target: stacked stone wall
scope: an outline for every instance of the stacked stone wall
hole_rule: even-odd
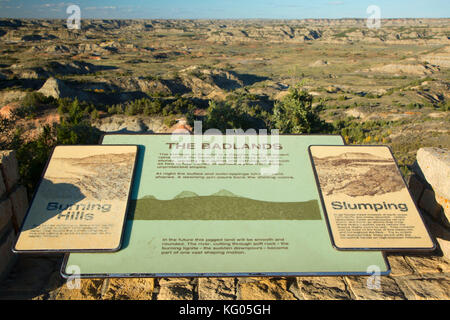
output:
[[[14,151],[0,151],[0,281],[6,276],[14,264],[16,256],[11,249],[24,218],[28,207],[28,197],[26,188],[20,184],[20,179],[17,160]]]

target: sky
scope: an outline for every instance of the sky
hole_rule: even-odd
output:
[[[291,19],[324,18],[334,19],[341,18],[368,18],[371,14],[366,12],[369,5],[377,5],[380,9],[382,18],[448,18],[450,14],[450,0],[311,0],[307,1],[303,0],[79,0],[71,2],[66,2],[55,0],[0,0],[0,17],[19,18],[54,18],[65,19],[70,15],[66,13],[67,7],[73,4],[80,6],[82,18],[119,19],[259,19]]]

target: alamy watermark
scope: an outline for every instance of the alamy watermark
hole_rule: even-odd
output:
[[[260,175],[274,175],[279,172],[280,162],[280,152],[284,149],[279,138],[279,130],[271,130],[269,135],[267,130],[263,130],[249,129],[245,131],[241,129],[227,129],[225,136],[219,129],[211,129],[207,130],[203,133],[201,121],[194,121],[194,133],[192,136],[188,131],[172,134],[171,141],[168,145],[170,153],[170,159],[174,164],[183,165],[198,165],[202,164],[213,165],[260,165]]]
[[[75,265],[71,265],[67,267],[66,271],[69,275],[69,276],[66,283],[68,289],[71,290],[77,290],[81,289],[81,277],[80,279],[81,270],[79,266]]]
[[[367,280],[366,285],[368,289],[373,290],[380,290],[381,288],[381,270],[379,266],[373,265],[368,267],[367,272],[369,274],[371,274],[371,276],[367,278]]]
[[[369,16],[366,21],[366,24],[367,28],[372,29],[377,29],[381,28],[381,9],[379,6],[375,5],[371,5],[367,7],[366,12]]]
[[[67,8],[66,12],[69,16],[67,19],[67,28],[71,30],[80,30],[81,28],[81,10],[79,6],[77,5],[71,5]]]

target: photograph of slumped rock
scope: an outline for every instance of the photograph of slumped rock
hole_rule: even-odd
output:
[[[114,153],[88,156],[81,158],[76,158],[54,157],[51,161],[51,166],[65,169],[58,172],[54,171],[43,180],[40,186],[40,192],[46,197],[56,197],[66,199],[72,199],[74,196],[74,185],[85,198],[97,200],[113,199],[127,201],[129,188],[132,177],[134,164],[136,153],[129,153]]]
[[[344,194],[353,197],[382,195],[388,193],[393,193],[405,188],[404,183],[393,159],[362,152],[343,152],[342,154],[325,157],[313,157],[322,192],[327,196],[335,194]]]
[[[227,190],[223,190],[208,196],[200,196],[193,192],[189,191],[185,191],[176,196],[171,200],[159,200],[152,196],[148,196],[138,200],[131,200],[129,219],[140,220],[321,220],[321,216],[318,201],[314,200],[302,202],[278,202],[260,201],[238,196]]]

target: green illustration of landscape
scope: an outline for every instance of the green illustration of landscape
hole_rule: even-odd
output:
[[[193,192],[187,191],[181,193],[171,200],[159,200],[153,196],[148,196],[138,200],[131,201],[130,206],[130,213],[128,219],[135,220],[248,220],[321,220],[321,216],[318,201],[314,200],[302,202],[272,202],[255,200],[238,196],[226,190],[222,190],[217,193],[207,196],[200,196]]]

